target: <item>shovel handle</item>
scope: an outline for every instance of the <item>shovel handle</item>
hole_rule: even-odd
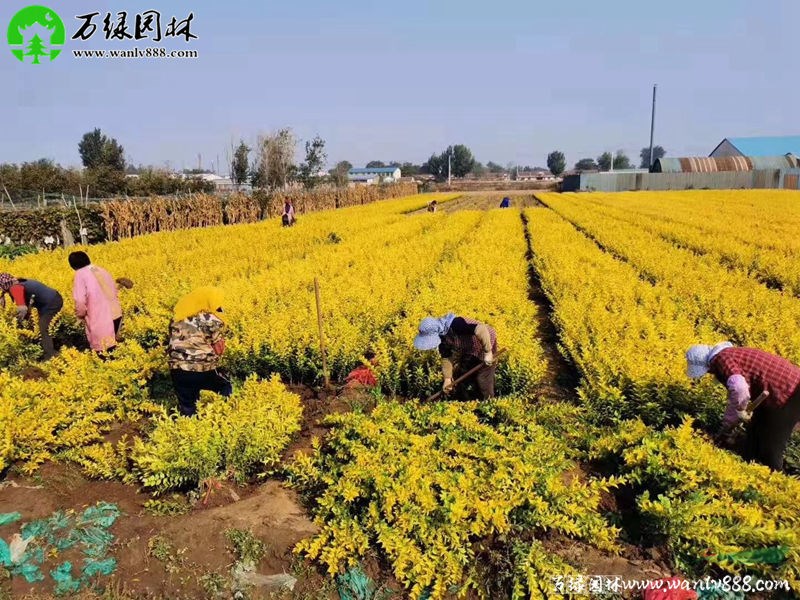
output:
[[[749,403],[747,407],[747,412],[752,412],[760,406],[766,399],[770,395],[768,391],[764,390],[757,398]]]
[[[487,366],[483,362],[468,371],[452,382],[453,388]],[[426,402],[431,402],[436,400],[442,396],[444,392],[440,391],[426,398]],[[494,354],[495,360],[506,353],[506,349],[500,349]]]

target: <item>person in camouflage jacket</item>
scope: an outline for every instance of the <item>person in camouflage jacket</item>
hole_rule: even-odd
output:
[[[230,396],[232,392],[231,382],[221,374],[218,368],[220,359],[225,349],[225,329],[222,292],[219,288],[206,287],[197,289],[183,297],[176,305],[170,332],[168,355],[171,377],[178,400],[180,414],[186,416],[194,416],[201,390],[208,390],[224,396]]]

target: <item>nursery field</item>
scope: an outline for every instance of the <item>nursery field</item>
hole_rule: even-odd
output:
[[[344,600],[477,598],[642,597],[634,584],[678,575],[690,581],[731,577],[739,589],[698,592],[700,598],[791,598],[800,594],[800,444],[797,432],[786,457],[786,473],[773,473],[711,443],[725,407],[725,388],[709,378],[693,383],[685,374],[684,351],[692,344],[724,341],[771,350],[800,365],[800,241],[800,193],[770,190],[602,194],[500,193],[420,195],[301,215],[295,227],[283,228],[277,220],[149,234],[86,248],[94,263],[135,284],[121,291],[124,340],[108,361],[89,352],[73,310],[67,249],[0,260],[0,271],[41,281],[60,290],[66,305],[52,325],[59,356],[43,363],[34,327],[17,329],[11,305],[0,314],[0,598],[80,594],[87,598],[340,598]],[[224,288],[228,342],[222,365],[235,382],[232,398],[204,395],[195,418],[177,417],[164,349],[174,302],[190,290],[207,284]],[[437,355],[415,351],[411,343],[421,318],[449,312],[472,317],[496,327],[499,347],[508,349],[497,370],[497,399],[482,402],[424,401],[442,385]],[[324,389],[314,281],[319,281],[326,359],[332,386]],[[368,365],[379,382],[375,389],[345,385],[347,374]],[[513,200],[509,209],[496,209],[505,194]],[[434,198],[440,207],[434,214],[424,209]]]

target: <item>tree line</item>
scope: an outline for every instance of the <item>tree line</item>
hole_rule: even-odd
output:
[[[62,194],[68,196],[87,195],[93,197],[110,197],[122,195],[141,196],[213,191],[214,185],[197,177],[177,178],[170,171],[149,167],[136,169],[126,163],[123,146],[115,139],[107,136],[98,128],[83,135],[78,145],[78,150],[84,169],[65,168],[46,158],[19,164],[6,163],[0,165],[0,198],[21,201]],[[134,171],[138,177],[125,177]]]
[[[611,152],[605,152],[596,158],[581,158],[574,165],[574,171],[605,171],[630,169],[634,167],[630,159],[621,149],[613,156]],[[554,175],[559,175],[565,171],[567,163],[562,151],[553,151],[548,155],[547,160],[548,167]],[[650,157],[650,150],[649,146],[641,149],[640,156],[639,168],[646,169],[651,168]],[[663,158],[666,154],[666,150],[661,145],[655,145],[653,149],[653,161]]]
[[[77,147],[84,169],[66,169],[47,159],[19,164],[0,164],[0,184],[4,195],[19,199],[36,197],[40,194],[89,194],[93,197],[163,195],[192,192],[212,192],[215,184],[201,178],[202,169],[184,170],[182,178],[169,170],[152,167],[134,167],[126,162],[124,148],[117,140],[104,134],[99,128],[83,135]],[[348,174],[353,165],[345,159],[326,171],[327,161],[326,142],[318,135],[304,143],[305,157],[298,165],[295,158],[299,140],[290,127],[286,127],[258,137],[253,148],[243,140],[231,145],[228,154],[228,165],[232,182],[237,187],[247,184],[259,190],[279,190],[298,183],[308,190],[324,184],[342,187],[349,185]],[[471,175],[479,177],[489,174],[511,174],[518,171],[534,171],[531,167],[509,163],[505,166],[492,161],[483,164],[476,159],[471,149],[463,144],[455,144],[433,154],[424,163],[372,160],[365,165],[369,168],[388,167],[400,168],[404,176],[429,175],[441,181]],[[632,168],[631,159],[621,150],[615,153],[605,152],[596,158],[581,158],[573,165],[576,171],[596,170],[603,171]],[[558,177],[567,170],[565,153],[557,150],[547,154],[547,168]],[[650,152],[647,146],[640,151],[640,168],[650,167]],[[654,160],[661,158],[667,153],[662,146],[654,146]]]

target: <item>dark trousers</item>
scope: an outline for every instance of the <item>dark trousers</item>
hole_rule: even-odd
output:
[[[171,369],[171,376],[178,400],[180,414],[186,416],[196,415],[196,406],[199,399],[201,390],[211,391],[226,397],[232,395],[232,387],[231,382],[216,370],[201,372],[186,371],[178,369]]]
[[[767,466],[776,471],[782,471],[785,451],[794,428],[800,420],[800,389],[798,389],[783,407],[762,406],[755,410],[747,431],[745,458],[755,460]]]
[[[496,369],[496,363],[490,367],[485,366],[475,374],[457,386],[455,393],[456,398],[460,400],[480,399],[485,400],[494,397],[494,389]],[[471,357],[464,360],[454,368],[454,378],[456,379],[476,366],[483,364],[481,360]]]
[[[63,300],[59,294],[57,303],[38,312],[38,325],[41,341],[41,345],[46,359],[52,358],[55,354],[54,343],[49,331],[50,326],[53,319],[63,307]]]
[[[119,341],[118,335],[121,325],[122,317],[113,320],[113,323],[115,335],[115,344],[111,346],[102,352],[98,352],[98,355],[104,362],[113,357],[114,352],[116,348],[116,342]]]

